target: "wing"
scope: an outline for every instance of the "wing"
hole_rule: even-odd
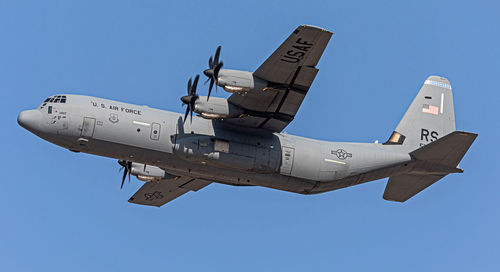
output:
[[[147,182],[128,200],[132,203],[159,207],[190,191],[196,191],[210,184],[211,182],[205,180],[195,179],[184,177],[180,177],[172,179],[166,179],[156,182]]]
[[[253,75],[268,82],[268,86],[263,91],[257,90],[251,91],[243,95],[234,94],[229,97],[230,103],[248,111],[247,115],[241,118],[227,119],[227,122],[243,126],[255,128],[262,128],[277,132],[283,130],[294,118],[318,71],[316,66],[333,33],[314,26],[303,25],[298,27],[264,63],[255,71]]]

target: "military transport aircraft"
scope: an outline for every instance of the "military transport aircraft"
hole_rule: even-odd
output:
[[[388,177],[383,199],[403,202],[450,173],[462,173],[458,165],[478,134],[455,130],[455,122],[452,89],[448,80],[438,76],[428,77],[389,139],[384,144],[370,143],[328,142],[280,133],[294,118],[318,71],[316,66],[332,35],[328,30],[305,25],[298,27],[264,63],[253,72],[223,69],[219,46],[204,73],[210,82],[208,96],[199,96],[196,92],[199,76],[188,82],[187,95],[180,98],[187,108],[185,114],[166,111],[89,96],[64,94],[48,97],[38,108],[21,112],[17,120],[21,126],[43,139],[75,152],[83,152],[118,159],[123,168],[122,187],[127,176],[133,175],[145,183],[128,201],[137,204],[160,206],[190,191],[197,191],[213,182],[238,186],[260,186],[302,194],[317,194]],[[227,99],[209,96],[214,85],[233,94]]]

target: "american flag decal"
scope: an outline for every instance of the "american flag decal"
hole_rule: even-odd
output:
[[[423,104],[422,112],[431,114],[436,115],[438,115],[439,107],[426,104]]]

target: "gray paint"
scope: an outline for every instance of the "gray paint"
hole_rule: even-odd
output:
[[[236,185],[255,185],[299,193],[310,194],[323,192],[346,187],[381,178],[416,171],[415,159],[409,154],[407,145],[387,145],[372,143],[327,142],[259,129],[228,126],[218,120],[209,120],[198,117],[193,118],[193,122],[183,122],[181,114],[94,97],[68,94],[66,104],[57,104],[50,103],[43,107],[21,113],[18,120],[21,125],[43,139],[71,150],[124,160],[128,160],[161,168],[169,174],[199,180],[204,184],[215,182]],[[415,118],[412,114],[423,114],[411,108],[404,118]],[[155,138],[151,136],[154,129],[159,129],[159,137]],[[48,113],[48,106],[52,104],[52,113]],[[448,173],[454,171],[452,166],[448,166]],[[466,149],[461,151],[461,156],[465,155]]]

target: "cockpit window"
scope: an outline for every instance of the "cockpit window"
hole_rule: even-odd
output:
[[[46,105],[48,103],[66,103],[67,98],[66,97],[65,95],[58,95],[56,96],[50,97],[45,100],[42,105],[42,107]]]
[[[64,95],[55,95],[57,96],[53,96],[46,99],[44,101],[40,107],[40,109],[42,109],[49,103],[66,103],[67,99],[68,98]]]

